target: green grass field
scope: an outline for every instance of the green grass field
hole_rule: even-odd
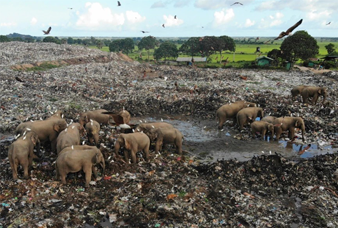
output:
[[[228,52],[223,52],[222,54],[224,59],[228,58],[229,63],[230,62],[253,61],[260,56],[255,53],[257,47],[259,47],[262,53],[261,55],[267,56],[268,52],[274,49],[279,49],[282,41],[275,41],[272,45],[271,43],[265,44],[236,44],[236,49],[235,54]],[[140,51],[136,45],[132,53],[129,53],[128,56],[133,59],[140,61],[147,61],[148,57],[148,52],[145,50]],[[327,55],[327,51],[325,47],[327,44],[332,43],[338,48],[338,42],[318,42],[317,43],[319,47],[319,54],[315,57],[321,58]],[[210,56],[208,63],[212,65],[212,63],[217,64],[220,60],[219,52]],[[149,60],[153,62],[153,54],[154,50],[149,50]],[[109,47],[104,46],[101,50],[109,52]],[[90,48],[96,48],[98,47],[92,46]],[[142,54],[142,59],[138,57]],[[174,58],[166,60],[174,60]],[[187,56],[185,55],[179,55],[182,56]]]

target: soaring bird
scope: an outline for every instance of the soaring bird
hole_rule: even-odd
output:
[[[165,24],[162,24],[162,27],[165,28]]]
[[[49,27],[47,31],[42,30],[44,34],[44,35],[48,35],[50,33],[51,29],[51,27]]]
[[[120,1],[117,1],[119,7],[120,5],[121,7],[121,5]]]
[[[296,28],[302,23],[302,18],[301,20],[296,23],[296,24],[291,27],[285,32],[284,31],[280,33],[278,37],[273,40],[277,40],[283,37],[288,35]]]
[[[177,19],[177,16],[175,14],[174,19]]]
[[[331,22],[329,22],[325,25],[327,25],[331,24]]]
[[[243,5],[243,4],[239,2],[236,2],[231,5],[231,6],[236,4]]]

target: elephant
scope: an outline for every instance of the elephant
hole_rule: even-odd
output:
[[[300,128],[302,131],[302,140],[304,143],[305,139],[304,135],[305,131],[305,127],[304,120],[300,117],[279,117],[281,118],[276,118],[274,122],[275,127],[276,139],[278,140],[280,137],[283,131],[289,130],[288,138],[293,139],[294,137],[295,132],[295,128]]]
[[[107,110],[103,109],[98,109],[100,110],[96,110],[84,112],[80,113],[79,118],[79,123],[83,126],[90,121],[90,119],[94,120],[101,124],[109,124],[110,119],[111,119],[110,115],[106,114],[102,114],[103,112],[107,112]]]
[[[8,156],[10,164],[12,171],[13,179],[17,181],[18,177],[17,169],[20,164],[23,167],[24,171],[24,179],[28,179],[29,175],[28,173],[29,169],[32,165],[33,158],[36,158],[36,155],[34,153],[34,147],[39,143],[39,139],[37,134],[32,131],[30,131],[20,137],[14,142],[9,146]]]
[[[178,129],[174,128],[153,128],[148,132],[146,133],[150,139],[152,141],[156,141],[155,146],[155,152],[157,152],[161,150],[166,144],[174,144],[176,147],[177,153],[182,154],[182,147],[183,135]]]
[[[322,87],[320,87],[308,86],[303,89],[300,94],[301,94],[303,101],[303,103],[307,103],[309,102],[309,98],[312,98],[311,103],[313,105],[315,105],[316,104],[319,97],[319,96],[323,96],[323,100],[322,103],[323,105],[327,97],[327,93],[326,88]]]
[[[144,133],[148,132],[152,129],[157,128],[174,128],[173,125],[170,124],[165,122],[155,122],[151,123],[142,123],[137,126],[135,130],[137,132],[144,132]]]
[[[85,126],[86,131],[87,133],[89,144],[93,145],[95,141],[95,145],[98,146],[99,144],[99,140],[100,124],[96,121],[91,119]]]
[[[273,116],[266,116],[262,118],[261,121],[266,121],[264,122],[272,123],[272,125],[277,117]]]
[[[262,139],[265,140],[267,139],[266,134],[268,132],[272,133],[271,134],[271,138],[273,138],[274,134],[274,125],[271,123],[266,122],[261,120],[262,121],[255,121],[249,126],[251,126],[252,134],[253,138],[256,134],[258,132],[262,135]]]
[[[227,119],[233,119],[233,124],[237,123],[236,122],[236,116],[239,111],[244,108],[249,107],[256,107],[256,104],[242,100],[241,100],[233,103],[224,105],[219,108],[216,112],[216,116],[218,120],[218,129],[222,129],[223,125]]]
[[[67,124],[65,120],[61,118],[49,118],[49,119],[30,122],[25,122],[18,125],[16,129],[16,134],[22,134],[26,131],[29,130],[33,131],[37,133],[40,141],[41,143],[45,143],[50,142],[51,146],[51,150],[52,152],[56,152],[56,141],[59,134],[59,133],[67,128]],[[39,146],[38,148],[38,154],[39,152]]]
[[[129,112],[128,111],[123,109],[122,111],[121,111],[117,114],[116,114],[113,112],[103,112],[103,114],[108,114],[114,121],[117,126],[119,126],[121,124],[129,124],[131,116]]]
[[[65,148],[74,145],[80,145],[81,135],[82,137],[85,133],[85,130],[83,126],[78,123],[73,123],[70,125],[63,131],[59,134],[56,141],[58,143],[56,144],[57,154],[58,154]]]
[[[149,159],[149,152],[150,140],[148,136],[145,133],[141,132],[134,132],[136,133],[131,133],[127,134],[121,133],[118,137],[115,143],[115,153],[117,157],[119,152],[119,151],[122,146],[124,149],[124,157],[126,162],[129,162],[129,153],[130,151],[132,162],[132,163],[136,163],[136,153],[140,151],[143,151],[145,155],[145,160],[148,161]]]
[[[242,130],[244,125],[248,124],[249,122],[253,122],[258,117],[260,117],[261,120],[264,115],[264,112],[262,108],[258,107],[248,107],[240,110],[237,114],[237,122],[239,126],[239,129]]]
[[[60,179],[62,184],[66,184],[66,177],[68,173],[75,173],[83,170],[85,174],[85,187],[89,187],[89,183],[91,180],[92,172],[97,179],[97,173],[95,169],[95,164],[100,164],[103,170],[103,176],[105,172],[105,161],[102,152],[96,146],[80,145],[75,146],[67,147],[62,150],[59,154],[56,160],[56,177],[58,181]]]
[[[305,85],[299,85],[301,86],[296,86],[291,89],[291,93],[292,101],[294,101],[296,97],[300,94],[301,94],[301,93],[305,87],[309,87]]]

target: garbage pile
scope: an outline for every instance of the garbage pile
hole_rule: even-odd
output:
[[[307,143],[316,142],[320,146],[337,146],[337,83],[334,72],[327,75],[316,75],[308,71],[294,71],[223,69],[198,68],[185,66],[166,66],[140,63],[128,60],[120,54],[108,53],[79,46],[33,43],[10,42],[0,44],[0,153],[0,198],[2,202],[0,212],[0,225],[6,227],[157,227],[308,227],[337,227],[338,207],[338,177],[337,154],[329,154],[306,159],[290,159],[277,154],[263,154],[242,162],[235,160],[222,160],[209,164],[201,163],[193,152],[189,151],[180,156],[171,148],[160,154],[151,153],[151,161],[129,164],[114,155],[112,135],[115,130],[110,126],[101,126],[101,141],[107,148],[104,154],[106,161],[106,175],[91,183],[90,188],[84,188],[84,173],[70,174],[67,178],[68,185],[61,185],[55,178],[55,155],[43,150],[44,156],[35,161],[29,179],[14,181],[7,156],[8,147],[13,140],[15,127],[23,121],[45,119],[58,110],[64,110],[66,122],[76,122],[80,112],[101,108],[118,112],[124,108],[130,112],[133,119],[158,115],[179,116],[197,120],[215,120],[215,112],[221,105],[243,99],[255,103],[264,108],[266,114],[277,116],[301,116],[305,119]],[[328,93],[327,103],[321,104],[320,98],[317,105],[302,105],[300,96],[292,103],[290,93],[291,87],[302,84],[327,87]],[[57,67],[49,70],[23,70],[22,65],[30,64],[34,66],[52,60]],[[249,129],[240,133],[249,135]],[[66,63],[57,65],[54,61]]]

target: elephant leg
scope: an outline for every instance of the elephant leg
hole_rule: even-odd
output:
[[[94,165],[92,167],[92,172],[95,179],[97,179],[98,176],[97,171]]]
[[[18,165],[17,161],[13,161],[15,162],[11,162],[12,169],[13,179],[16,180],[18,179],[17,174]]]
[[[225,118],[219,118],[219,122],[218,129],[222,129],[223,127],[224,121],[225,123]]]
[[[233,121],[232,126],[235,126],[237,122],[237,121],[236,114],[232,120]]]
[[[129,150],[125,149],[124,150],[124,158],[127,163],[129,163]]]
[[[60,177],[61,180],[61,183],[64,184],[66,184],[66,175],[68,174],[65,173],[64,173],[60,174],[61,179]]]
[[[176,145],[176,149],[178,154],[182,155],[182,142],[177,142]]]
[[[149,145],[148,147],[143,150],[143,151],[145,155],[145,160],[148,161],[149,161]]]
[[[294,137],[295,133],[295,128],[291,127],[290,129],[289,127],[289,132],[288,136],[291,141]]]
[[[51,142],[51,150],[54,154],[56,151],[56,139],[53,139]]]
[[[99,145],[99,135],[94,135],[94,140],[96,145]]]
[[[276,140],[279,140],[280,136],[281,136],[282,130],[281,128],[280,128],[276,130]]]
[[[136,161],[136,155],[137,151],[131,151],[131,157],[132,163],[134,163],[135,165]]]
[[[158,153],[160,150],[161,145],[159,144],[161,144],[157,139],[155,146],[155,153]]]
[[[264,130],[263,128],[262,135],[262,140],[265,140],[266,132],[265,128]]]
[[[89,184],[91,180],[92,172],[92,167],[89,167],[84,169],[85,174],[85,178],[86,184],[85,182],[85,187],[89,187]]]
[[[255,135],[256,137],[255,133],[256,133],[254,129],[252,129],[251,134],[252,134],[252,138],[256,138]]]

